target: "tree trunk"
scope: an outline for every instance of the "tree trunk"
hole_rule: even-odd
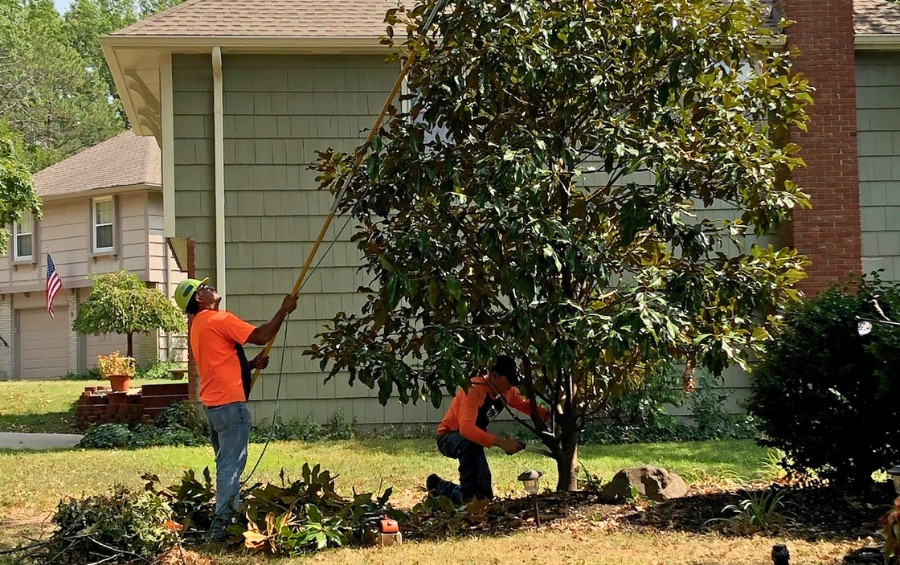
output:
[[[557,460],[558,475],[557,492],[578,490],[578,481],[577,479],[579,466],[577,449],[578,447],[578,434],[577,431],[575,433],[564,435],[561,442],[561,449],[560,456]]]
[[[127,351],[126,355],[129,357],[133,357],[133,333],[129,332],[127,335]]]

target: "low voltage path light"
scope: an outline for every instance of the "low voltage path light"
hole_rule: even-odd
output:
[[[522,482],[526,491],[526,493],[533,496],[535,508],[535,522],[537,528],[541,526],[540,522],[538,505],[538,501],[536,496],[539,490],[539,484],[542,474],[540,471],[532,470],[527,470],[519,475],[518,480]]]
[[[896,494],[900,494],[900,465],[896,465],[887,470],[887,472],[891,477]]]

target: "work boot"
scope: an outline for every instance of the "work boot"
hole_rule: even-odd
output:
[[[426,480],[426,489],[431,497],[435,497],[439,496],[437,490],[441,483],[442,483],[442,479],[438,475],[434,474],[430,474]]]

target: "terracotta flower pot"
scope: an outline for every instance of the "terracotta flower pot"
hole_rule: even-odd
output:
[[[124,392],[128,391],[130,386],[131,376],[125,375],[111,375],[107,377],[110,382],[112,390],[118,392]]]

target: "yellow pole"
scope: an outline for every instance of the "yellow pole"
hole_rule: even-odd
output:
[[[290,293],[291,296],[296,296],[304,281],[328,229],[332,223],[343,195],[365,156],[367,148],[380,128],[383,121],[394,98],[401,87],[403,80],[415,59],[432,21],[438,10],[447,0],[438,2],[405,63],[381,111],[368,135],[366,142],[357,152],[354,164],[350,171],[346,176],[343,184],[336,197],[333,205],[302,268],[301,272]],[[263,355],[268,355],[271,349],[276,336],[273,336],[266,345],[263,351]],[[250,385],[251,391],[261,373],[260,369],[255,369]]]

